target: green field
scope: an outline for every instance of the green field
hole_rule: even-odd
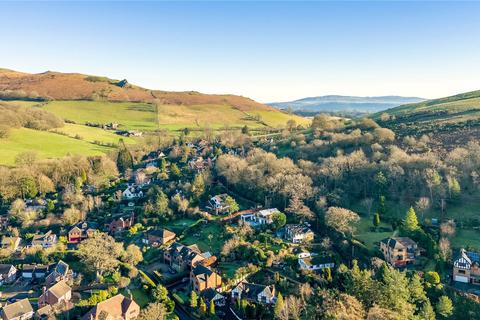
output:
[[[33,151],[37,152],[40,159],[57,158],[65,156],[69,154],[90,155],[100,155],[112,149],[111,148],[100,146],[89,142],[68,137],[50,132],[34,130],[25,128],[11,130],[9,137],[6,139],[0,139],[0,164],[5,165],[14,165],[15,157],[20,153],[28,151]]]
[[[310,120],[300,117],[279,112],[264,110],[246,113],[228,105],[158,105],[158,122],[160,128],[172,130],[182,129],[186,127],[193,128],[202,128],[209,127],[215,129],[230,127],[241,127],[245,125],[252,127],[264,127],[263,122],[269,126],[274,127],[284,126],[289,119],[293,119],[299,124],[308,125]],[[120,124],[122,129],[133,129],[145,131],[151,131],[157,129],[157,111],[155,105],[143,103],[80,101],[53,101],[46,104],[43,108],[67,120],[71,120],[79,124],[85,124],[86,122],[105,123],[115,122]],[[254,116],[260,116],[261,121],[254,120]]]
[[[122,129],[133,129],[145,131],[156,129],[156,111],[154,106],[150,104],[142,103],[119,102],[119,103],[110,102],[84,101],[51,101],[43,107],[45,109],[67,120],[73,121],[79,124],[85,124],[86,122],[99,123],[120,123]]]
[[[136,142],[134,138],[124,137],[117,135],[113,131],[109,131],[94,127],[90,127],[82,125],[76,124],[72,124],[66,123],[64,127],[55,129],[53,131],[62,133],[67,135],[71,137],[79,137],[83,140],[90,142],[99,141],[103,143],[110,143],[117,144],[121,137],[127,144]]]

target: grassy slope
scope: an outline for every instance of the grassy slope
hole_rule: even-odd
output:
[[[72,120],[79,124],[85,124],[86,122],[105,123],[116,122],[129,129],[148,130],[152,130],[156,129],[155,118],[155,107],[149,104],[141,103],[121,102],[117,103],[109,102],[81,101],[52,101],[45,105],[43,108],[65,119]]]
[[[49,132],[20,128],[22,129],[13,129],[7,139],[0,139],[0,164],[7,165],[13,165],[16,155],[22,152],[29,151],[36,151],[41,159],[62,157],[68,154],[97,155],[107,152],[110,148],[100,146],[81,140],[79,140]]]
[[[103,130],[103,129],[76,124],[72,124],[66,123],[64,127],[53,130],[55,131],[66,134],[71,137],[76,137],[77,135],[81,137],[81,139],[86,141],[91,142],[99,141],[103,143],[110,143],[117,144],[120,138],[122,138],[126,144],[134,143],[136,139],[127,137],[122,137],[116,134],[112,131]]]
[[[440,133],[447,133],[453,136],[458,135],[469,135],[475,132],[478,128],[480,124],[480,91],[475,91],[444,98],[429,100],[419,103],[413,104],[409,104],[386,110],[387,113],[395,116],[395,120],[387,121],[385,125],[403,134]],[[383,112],[373,115],[378,119]]]
[[[208,126],[214,128],[221,128],[226,126],[237,127],[247,125],[251,127],[261,127],[264,125],[252,119],[248,116],[260,115],[262,120],[268,125],[272,127],[284,126],[289,119],[293,119],[299,124],[308,125],[309,119],[274,111],[264,110],[241,111],[234,107],[227,105],[159,105],[158,110],[158,119],[160,127],[171,130],[175,130],[187,127],[194,128],[199,128]],[[127,129],[134,129],[147,131],[156,130],[156,109],[154,105],[145,103],[117,102],[73,101],[52,101],[45,105],[45,109],[65,119],[72,120],[79,124],[90,122],[104,123],[117,122]]]

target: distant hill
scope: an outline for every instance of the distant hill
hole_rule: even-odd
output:
[[[413,135],[430,134],[435,138],[441,139],[443,143],[454,144],[463,143],[473,138],[478,139],[480,136],[480,90],[437,99],[427,100],[419,103],[407,104],[377,113],[372,116],[386,126],[390,127],[398,133],[404,135]]]
[[[186,128],[193,130],[233,128],[240,128],[246,125],[253,131],[256,129],[285,127],[287,121],[293,119],[298,124],[307,126],[311,123],[309,119],[287,113],[245,97],[233,95],[211,95],[192,91],[184,92],[173,92],[147,89],[131,84],[126,80],[117,80],[104,77],[73,73],[47,72],[36,74],[24,73],[6,69],[0,69],[0,106],[39,108],[50,112],[68,122],[63,127],[48,131],[41,131],[24,128],[13,128],[7,138],[0,138],[0,164],[12,165],[17,154],[29,150],[38,151],[40,158],[54,158],[70,153],[91,154],[105,153],[114,148],[120,137],[113,131],[108,131],[91,126],[113,123],[119,124],[119,130],[135,130],[147,133],[163,129],[177,131]],[[0,112],[0,124],[7,122],[6,115]],[[136,139],[132,138],[125,142],[133,143]]]
[[[391,108],[408,103],[413,103],[422,101],[425,99],[414,97],[388,96],[370,97],[345,96],[334,95],[328,95],[326,96],[310,97],[288,102],[280,102],[268,103],[268,105],[281,109],[292,109],[297,112],[303,112],[318,113],[322,112],[331,113],[372,113]]]

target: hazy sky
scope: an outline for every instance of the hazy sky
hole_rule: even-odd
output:
[[[179,91],[194,90],[209,93],[233,93],[251,97],[262,102],[280,101],[325,94],[368,95],[405,95],[431,98],[480,89],[480,3],[468,2],[284,2],[136,2],[80,2],[0,3],[0,67],[35,73],[50,70],[103,75],[119,79],[127,78],[131,82],[148,88]]]

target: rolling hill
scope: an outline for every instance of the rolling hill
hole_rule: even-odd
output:
[[[186,92],[173,92],[146,89],[131,84],[124,80],[116,80],[103,77],[73,73],[47,72],[36,74],[24,73],[6,69],[0,69],[0,104],[4,106],[16,106],[46,110],[67,121],[64,127],[42,132],[25,128],[13,129],[9,137],[0,139],[0,164],[12,165],[17,153],[28,150],[37,150],[41,158],[56,157],[70,153],[97,154],[111,150],[111,145],[116,143],[120,137],[112,131],[86,126],[87,123],[105,124],[110,123],[118,123],[121,130],[136,130],[148,133],[159,129],[180,130],[187,127],[193,130],[208,128],[214,129],[242,127],[246,125],[252,128],[272,128],[283,127],[289,119],[293,119],[299,124],[308,125],[310,120],[299,116],[288,114],[245,97],[233,95],[211,95],[192,91]],[[49,141],[55,141],[55,150],[50,148]],[[127,143],[133,143],[135,139],[127,139]],[[37,139],[37,145],[30,142]]]
[[[401,135],[412,135],[431,134],[434,138],[441,139],[444,143],[453,144],[463,143],[474,138],[480,137],[480,90],[479,90],[438,99],[434,99],[412,104],[408,104],[393,108],[375,114],[372,116],[383,123],[381,124],[389,127]],[[382,119],[391,118],[383,122]]]
[[[310,97],[288,102],[282,102],[268,103],[268,105],[281,109],[286,109],[290,108],[298,112],[321,113],[319,112],[338,113],[348,114],[365,113],[372,113],[391,108],[408,103],[420,102],[425,99],[414,97],[389,96],[369,97],[346,96],[334,95],[328,95],[326,96]]]

